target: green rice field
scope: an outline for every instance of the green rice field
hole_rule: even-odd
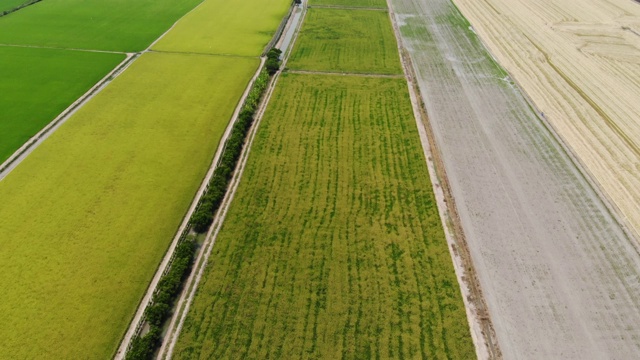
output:
[[[11,10],[29,1],[30,0],[3,0],[1,1],[0,2],[0,15],[5,11]]]
[[[259,1],[221,0],[208,0],[178,22],[171,32],[165,35],[153,48],[154,50],[204,53],[211,54],[229,54],[245,56],[259,56],[265,46],[271,39],[276,29],[286,14],[292,0],[263,0]]]
[[[29,139],[96,83],[126,57],[122,54],[99,53],[30,48],[6,47],[0,46],[0,121],[0,164]]]
[[[396,42],[388,13],[383,11],[330,9],[312,8],[308,12],[304,24],[289,61],[286,67],[296,70],[304,70],[338,72],[396,74],[402,74]]]
[[[256,358],[309,359],[439,358],[470,359],[475,357],[463,303],[438,213],[412,111],[405,80],[347,76],[287,74],[281,77],[254,142],[243,178],[217,240],[196,297],[187,318],[174,355],[178,359]]]
[[[182,16],[203,0],[182,0],[178,1],[166,0],[108,0],[98,1],[76,0],[44,0],[12,14],[0,18],[0,44],[12,44],[54,47],[135,52],[143,50],[148,46]]]
[[[258,64],[258,59],[146,53],[72,117],[0,183],[0,289],[0,312],[2,319],[0,330],[0,357],[10,359],[71,359],[86,358],[105,359],[113,356],[138,304],[188,207],[204,175],[235,106]]]

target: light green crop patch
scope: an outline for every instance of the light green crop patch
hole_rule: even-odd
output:
[[[207,0],[178,22],[171,32],[165,35],[153,48],[153,50],[203,53],[212,54],[228,54],[246,56],[259,56],[274,34],[276,29],[288,11],[291,1],[287,0]]]
[[[185,323],[174,354],[176,359],[223,359],[227,358],[280,359],[374,359],[378,358],[417,359],[471,359],[475,357],[464,306],[433,194],[405,80],[361,77],[285,74],[280,79],[255,139],[243,177],[216,243],[202,281]]]
[[[311,8],[308,12],[301,32],[297,40],[287,67],[291,69],[317,71],[392,74],[402,74],[396,41],[388,13],[382,11],[330,9]]]
[[[174,22],[203,0],[138,0],[134,1],[126,0],[90,1],[84,0],[44,0],[1,18],[0,25],[0,44],[26,45],[135,52],[143,50],[171,26]]]
[[[0,164],[4,161],[22,145],[95,84],[126,57],[122,54],[96,53],[47,49],[6,47],[0,45],[0,108]]]
[[[209,165],[218,143],[235,107],[258,64],[258,59],[146,53],[112,83],[82,108],[0,183],[0,312],[2,319],[0,330],[0,354],[5,358],[60,359],[94,358],[105,359],[113,355],[160,261],[176,231]]]

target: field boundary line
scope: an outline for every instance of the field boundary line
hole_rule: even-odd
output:
[[[34,135],[11,155],[7,160],[0,165],[0,182],[14,169],[35,149],[61,126],[87,102],[95,96],[120,74],[129,67],[138,56],[136,53],[127,53],[125,59],[80,97],[70,105],[36,134]]]
[[[346,76],[363,77],[384,78],[399,79],[403,79],[406,77],[402,74],[391,74],[369,73],[361,73],[339,72],[312,71],[302,70],[287,69],[285,70],[287,73],[296,74],[321,75],[332,76]]]
[[[305,1],[303,0],[301,16],[293,38],[289,45],[289,48],[285,50],[280,70],[272,78],[256,113],[254,121],[250,129],[237,166],[221,205],[216,214],[196,259],[192,271],[187,280],[176,306],[161,347],[156,359],[171,359],[183,326],[205,270],[209,263],[209,258],[240,182],[246,165],[255,136],[279,78],[283,71],[305,17],[306,13]],[[266,61],[263,57],[263,66]]]
[[[0,13],[0,17],[3,17],[16,12],[30,6],[40,2],[43,0],[31,0],[17,6],[11,9],[3,11],[4,12]]]
[[[375,11],[388,12],[389,10],[388,8],[380,7],[361,7],[353,6],[333,5],[309,5],[308,8],[328,9],[347,10],[356,10]]]
[[[261,56],[241,55],[231,54],[215,53],[193,52],[178,51],[156,50],[151,49],[147,51],[148,53],[163,54],[189,55],[202,56],[223,57],[242,58],[246,58],[259,59]]]
[[[0,43],[0,47],[7,47],[26,48],[41,49],[58,50],[71,51],[84,52],[99,53],[122,54],[126,55],[129,54],[134,54],[137,52],[126,52],[122,51],[102,50],[92,49],[70,48],[58,47],[46,46],[34,45],[14,44],[10,44]]]
[[[416,70],[410,56],[404,47],[393,9],[389,0],[386,1],[389,7],[389,14],[397,44],[400,58],[406,79],[415,119],[426,162],[429,170],[429,175],[436,200],[438,210],[462,295],[462,299],[465,306],[470,333],[479,359],[501,359],[502,355],[498,344],[497,339],[480,286],[471,255],[468,248],[446,172],[429,120],[427,109],[421,97],[415,74]]]

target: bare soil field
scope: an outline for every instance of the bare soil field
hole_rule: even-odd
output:
[[[437,145],[440,149],[459,215],[503,356],[508,359],[626,359],[636,357],[640,349],[640,260],[635,241],[627,236],[618,222],[557,140],[532,109],[506,73],[496,64],[452,3],[447,0],[391,0],[392,8],[399,25],[404,44],[410,54]]]
[[[456,0],[455,2],[499,61],[513,76],[588,170],[629,223],[636,235],[640,234],[640,103],[640,5],[628,0],[546,0],[536,1],[514,0]]]

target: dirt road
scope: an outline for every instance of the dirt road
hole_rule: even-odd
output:
[[[404,41],[412,59],[437,145],[440,149],[466,237],[504,358],[529,359],[553,358],[626,359],[636,357],[640,349],[640,256],[633,240],[628,237],[589,183],[508,77],[495,63],[448,0],[390,0]]]

